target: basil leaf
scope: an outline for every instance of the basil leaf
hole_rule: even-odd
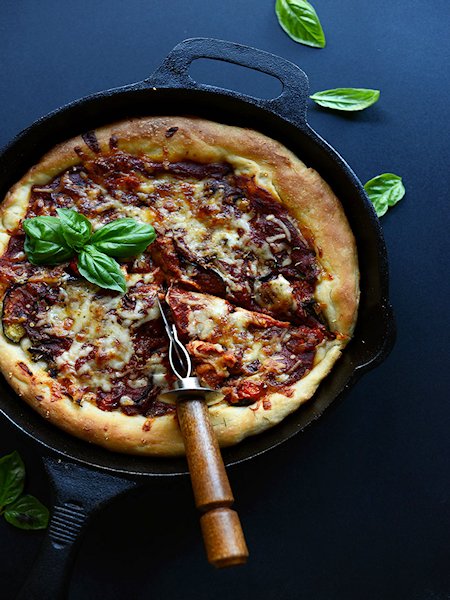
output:
[[[125,258],[141,254],[156,237],[155,229],[150,225],[138,222],[130,218],[120,218],[102,227],[95,232],[91,240],[91,244],[100,251],[114,257]]]
[[[125,278],[118,263],[114,259],[99,251],[93,245],[87,244],[81,251],[79,255],[77,264],[79,272],[83,276],[89,281],[103,288],[114,290],[125,293],[127,289]]]
[[[392,173],[386,173],[375,177],[368,181],[364,186],[364,188],[375,208],[378,217],[383,216],[387,211],[391,207],[398,203],[405,196],[405,188],[402,182],[402,178]]]
[[[326,90],[316,93],[309,97],[321,106],[337,110],[346,111],[360,111],[370,106],[378,101],[380,94],[379,90],[360,88],[337,88]]]
[[[49,216],[41,216],[23,220],[23,228],[26,234],[26,238],[24,248],[30,262],[37,265],[47,264],[52,265],[67,261],[71,258],[74,252],[67,244],[63,235],[61,223],[58,218]]]
[[[83,215],[72,209],[58,208],[57,211],[62,227],[62,233],[67,245],[77,251],[80,251],[83,246],[88,242],[92,232],[92,226],[89,220]]]
[[[25,475],[25,468],[22,459],[16,450],[10,454],[5,456],[0,459],[0,510],[17,499],[22,494],[24,485]]]
[[[280,25],[287,34],[295,41],[310,46],[320,48],[324,48],[326,44],[325,36],[320,22],[315,10],[311,4],[305,0],[276,0],[275,10]]]
[[[48,526],[49,516],[49,511],[38,499],[31,495],[24,495],[6,509],[4,513],[5,519],[11,524],[19,528],[30,530],[44,529]]]

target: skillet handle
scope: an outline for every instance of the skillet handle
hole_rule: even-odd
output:
[[[66,596],[71,568],[76,549],[89,520],[100,508],[114,497],[135,487],[136,482],[108,475],[71,463],[44,456],[44,463],[52,484],[55,500],[48,530],[29,575],[15,600],[64,600]]]
[[[306,126],[306,112],[309,90],[309,83],[306,74],[295,64],[279,56],[251,47],[227,41],[209,38],[191,38],[180,43],[171,51],[158,69],[147,79],[143,82],[145,86],[155,87],[186,88],[196,90],[211,90],[241,99],[250,98],[252,103],[269,110],[300,127]],[[207,58],[243,66],[272,76],[279,80],[283,87],[282,93],[276,98],[267,100],[248,96],[234,91],[199,83],[193,80],[188,73],[191,64],[195,59]]]

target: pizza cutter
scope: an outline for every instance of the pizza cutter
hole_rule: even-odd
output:
[[[178,379],[173,389],[160,395],[162,399],[176,400],[177,415],[183,439],[196,505],[201,513],[200,522],[208,559],[210,563],[217,567],[231,566],[245,563],[248,557],[248,551],[237,511],[231,509],[234,499],[226,472],[216,436],[210,421],[206,397],[215,390],[203,387],[193,372],[192,361],[184,345],[179,339],[175,325],[170,324],[158,297],[156,297],[169,341],[168,355],[171,368]]]

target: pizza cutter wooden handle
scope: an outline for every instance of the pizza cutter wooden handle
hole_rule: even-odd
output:
[[[216,567],[226,567],[245,563],[248,557],[248,551],[237,512],[231,509],[234,499],[221,455],[217,440],[210,421],[208,409],[204,397],[190,396],[179,399],[177,405],[177,412],[184,443],[197,508],[203,513],[200,520],[208,561]]]

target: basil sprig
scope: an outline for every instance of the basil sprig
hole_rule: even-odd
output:
[[[307,0],[276,0],[275,11],[280,25],[285,32],[296,42],[313,47],[320,48],[324,48],[326,44],[325,36],[320,21],[314,8]]]
[[[380,94],[379,90],[360,88],[336,88],[317,92],[309,97],[320,106],[336,110],[345,111],[360,111],[370,106],[379,100]]]
[[[23,495],[25,479],[25,468],[22,459],[18,453],[15,451],[10,454],[5,456],[0,459],[0,512],[10,524],[22,529],[43,529],[47,527],[49,518],[49,511],[38,499],[31,495]]]
[[[130,218],[119,218],[100,228],[93,235],[91,222],[83,215],[72,209],[61,208],[57,210],[58,217],[44,216],[27,219],[22,223],[26,236],[24,249],[31,263],[38,265],[53,265],[65,262],[78,255],[77,266],[79,271],[87,280],[104,288],[122,292],[126,292],[126,283],[124,275],[119,265],[114,258],[128,258],[141,254],[156,237],[154,228],[150,225],[138,222]]]
[[[405,196],[405,188],[402,182],[402,178],[397,175],[390,173],[384,173],[369,180],[364,186],[364,188],[375,208],[378,217],[383,216],[387,211],[391,207],[398,203]]]

